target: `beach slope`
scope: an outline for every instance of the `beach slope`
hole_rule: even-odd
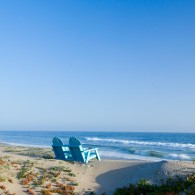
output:
[[[144,178],[148,180],[152,183],[159,184],[164,179],[171,177],[179,176],[183,177],[194,172],[195,170],[195,166],[192,162],[174,161],[160,161],[156,162],[136,160],[127,161],[123,160],[108,160],[96,161],[98,160],[91,161],[87,164],[73,163],[51,159],[45,159],[47,158],[51,158],[53,154],[51,149],[35,148],[17,147],[4,145],[2,144],[0,148],[0,195],[5,193],[21,195],[26,194],[40,194],[50,190],[54,192],[58,192],[55,190],[61,190],[62,194],[65,191],[73,191],[79,194],[86,194],[94,191],[97,194],[101,194],[105,192],[108,194],[112,194],[116,188],[126,186],[129,184],[136,184],[139,180]]]

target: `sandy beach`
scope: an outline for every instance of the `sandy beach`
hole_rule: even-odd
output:
[[[195,166],[192,162],[176,161],[162,161],[156,162],[136,160],[127,161],[121,160],[103,160],[99,161],[95,160],[91,161],[87,164],[73,163],[52,159],[46,159],[52,157],[53,153],[51,149],[36,148],[18,147],[1,144],[0,151],[0,194],[20,195],[27,194],[44,194],[49,190],[55,194],[55,192],[59,192],[64,195],[65,190],[70,192],[70,195],[73,191],[77,194],[89,194],[93,192],[98,195],[103,193],[112,194],[116,188],[126,186],[129,184],[136,184],[140,179],[144,178],[150,180],[151,183],[159,184],[162,180],[170,177],[181,176],[183,177],[195,171]]]

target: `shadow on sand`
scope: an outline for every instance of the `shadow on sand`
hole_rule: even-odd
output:
[[[117,188],[127,186],[130,184],[135,184],[143,178],[146,179],[150,180],[152,183],[156,183],[160,182],[161,179],[164,179],[164,173],[162,173],[162,166],[167,162],[165,161],[161,161],[159,162],[153,162],[141,163],[137,165],[132,165],[128,167],[112,170],[100,175],[96,178],[96,182],[100,185],[100,187],[96,192],[98,195],[106,192],[106,194],[113,194],[114,190]]]

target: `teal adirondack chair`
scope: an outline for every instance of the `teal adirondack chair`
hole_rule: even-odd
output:
[[[68,146],[64,145],[64,144],[60,138],[54,137],[53,140],[53,145],[52,145],[55,156],[55,159],[62,160],[72,161],[73,159],[71,153],[71,151],[70,151]]]
[[[98,152],[98,148],[86,149],[83,148],[81,143],[78,139],[74,137],[70,137],[69,142],[69,148],[71,152],[72,156],[72,159],[73,157],[74,161],[76,161],[84,163],[88,163],[90,159],[96,158],[100,161],[101,160]]]

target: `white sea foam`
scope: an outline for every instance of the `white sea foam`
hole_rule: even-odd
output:
[[[190,160],[191,158],[191,157],[185,154],[170,154],[168,157],[168,158],[173,159],[186,160]]]
[[[6,144],[13,146],[17,146],[28,147],[43,148],[51,148],[51,146],[43,145],[38,145],[26,144],[18,143],[4,142],[0,141],[1,143]]]
[[[112,151],[102,150],[104,151],[100,151],[100,156],[103,158],[120,159],[138,160],[149,160],[153,161],[170,160],[189,160],[193,159],[189,156],[185,154],[177,154],[173,153],[173,154],[164,155],[164,157],[160,158],[156,156],[149,156],[148,153],[150,151],[136,151],[135,154],[129,154],[121,153],[116,151]]]
[[[112,159],[119,159],[134,160],[143,160],[158,161],[164,160],[165,159],[154,158],[156,157],[142,156],[129,154],[125,154],[118,152],[113,151],[109,151],[105,152],[106,151],[100,151],[100,155],[102,158],[109,159],[109,158]]]
[[[129,140],[113,139],[109,139],[94,137],[87,137],[86,139],[89,141],[95,141],[104,142],[119,143],[126,144],[124,145],[131,144],[143,145],[154,146],[161,146],[175,148],[186,148],[195,149],[195,144],[189,144],[191,143],[186,144],[176,143],[166,142],[168,143],[164,142],[153,142],[141,141]]]

